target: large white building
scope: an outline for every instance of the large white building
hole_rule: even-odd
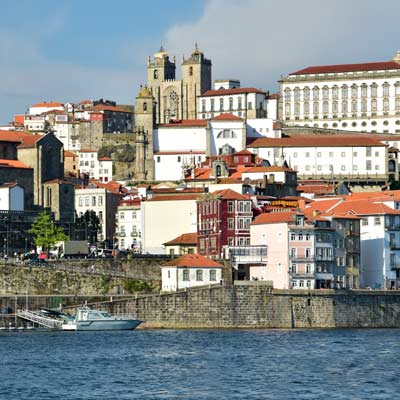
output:
[[[90,179],[95,179],[101,182],[106,183],[112,181],[113,163],[112,159],[108,157],[102,157],[98,158],[98,154],[96,150],[79,150],[79,173],[84,173],[89,175]]]
[[[288,125],[300,125],[313,127],[372,132],[391,133],[400,132],[400,52],[397,52],[392,61],[337,65],[313,66],[293,72],[280,80],[281,107],[280,112],[281,119]]]
[[[248,145],[248,149],[272,164],[280,164],[284,159],[294,170],[298,171],[298,178],[305,179],[327,179],[353,181],[362,180],[373,180],[385,182],[389,180],[397,180],[398,172],[396,152],[390,152],[389,158],[389,147],[372,136],[359,135],[321,136],[305,136],[282,138],[262,138],[256,139]]]
[[[280,137],[280,131],[275,129],[272,119],[268,118],[244,119],[232,114],[221,114],[211,119],[185,120],[159,125],[154,132],[154,158],[155,180],[182,180],[184,167],[197,165],[205,160],[207,155],[228,155],[245,149],[248,138],[267,137]]]

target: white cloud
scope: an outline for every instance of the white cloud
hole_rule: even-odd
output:
[[[396,0],[381,0],[378,5],[376,0],[336,0],[332,2],[322,2],[318,0],[299,1],[295,0],[278,1],[268,0],[208,0],[203,15],[194,23],[176,25],[166,33],[166,43],[170,54],[180,54],[184,48],[187,54],[193,49],[194,43],[198,42],[201,49],[213,63],[213,79],[230,77],[241,79],[243,85],[261,87],[268,89],[277,90],[277,81],[280,76],[309,65],[389,60],[399,48],[400,25],[396,22],[400,9],[400,2]]]

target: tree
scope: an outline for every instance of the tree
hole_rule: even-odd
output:
[[[95,211],[91,210],[87,210],[82,216],[78,217],[76,215],[74,227],[75,235],[78,236],[80,240],[87,240],[91,243],[95,243],[97,241],[97,237],[98,233],[101,229],[101,224],[98,216],[97,216]]]
[[[35,245],[47,250],[57,242],[62,241],[68,240],[68,236],[66,235],[64,231],[61,227],[57,227],[51,219],[50,215],[47,211],[42,211],[35,219],[27,233],[32,235]]]

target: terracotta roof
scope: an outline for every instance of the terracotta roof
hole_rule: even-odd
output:
[[[0,159],[0,168],[8,168],[27,169],[32,169],[32,168],[18,160],[12,160],[4,159]]]
[[[332,65],[318,66],[313,66],[302,69],[294,72],[288,75],[297,75],[318,74],[329,73],[352,72],[370,71],[387,70],[391,70],[400,69],[400,63],[392,61],[385,62],[376,62],[368,63],[348,64]]]
[[[213,90],[209,90],[203,93],[200,97],[220,96],[238,94],[255,93],[262,94],[266,94],[266,92],[262,91],[262,90],[251,87],[243,87],[243,88],[221,89]]]
[[[244,150],[237,152],[233,154],[233,156],[242,155],[246,155],[255,156],[256,154],[251,152],[248,150]]]
[[[32,108],[35,107],[39,108],[40,107],[45,107],[49,108],[58,107],[63,107],[63,104],[59,102],[40,102],[42,103],[37,103],[31,106]]]
[[[171,122],[158,125],[160,127],[203,127],[207,126],[207,120],[203,119],[192,119],[190,120],[171,120]]]
[[[361,146],[379,147],[386,146],[369,135],[339,135],[322,136],[316,135],[314,136],[304,136],[281,138],[257,138],[247,146],[251,148],[266,147],[346,147]]]
[[[17,182],[7,182],[2,184],[1,183],[0,188],[12,188],[18,186],[19,186]]]
[[[165,243],[163,244],[166,245],[178,245],[193,244],[197,244],[197,233],[185,233],[172,240]]]
[[[63,110],[55,109],[51,109],[51,110],[41,113],[41,115],[49,115],[53,114],[60,115],[69,115]]]
[[[22,136],[21,137],[22,142],[19,146],[18,144],[18,148],[26,148],[35,147],[35,144],[45,136],[43,135],[31,135],[25,134]]]
[[[280,98],[280,94],[278,93],[273,93],[268,95],[268,99],[278,99]]]
[[[180,151],[176,150],[174,151],[164,151],[154,152],[154,155],[192,155],[190,154],[196,155],[205,154],[205,151],[199,150],[190,151],[184,150]]]
[[[229,177],[227,178],[222,178],[217,180],[217,183],[220,184],[242,184],[242,181],[239,179]]]
[[[23,125],[24,123],[25,115],[14,115],[14,116],[13,120],[14,124]]]
[[[112,161],[112,158],[105,156],[106,157],[102,157],[97,160],[101,161]]]
[[[335,192],[335,185],[331,184],[310,185],[305,185],[301,184],[297,186],[296,190],[299,192],[305,193],[324,194],[331,194]]]
[[[221,114],[211,119],[214,121],[233,121],[231,120],[238,121],[243,121],[243,119],[230,113],[223,113],[225,114]]]
[[[254,220],[251,225],[259,225],[264,224],[277,223],[294,222],[294,218],[297,213],[293,211],[289,211],[291,212],[273,212],[261,214],[257,216]]]
[[[83,100],[78,103],[83,105],[86,104],[91,104],[94,102],[91,100]]]
[[[93,107],[92,108],[93,111],[110,111],[117,112],[130,113],[130,111],[128,111],[119,107],[115,106],[105,105],[99,104]]]
[[[289,172],[296,173],[293,169],[285,167],[277,166],[257,166],[255,167],[249,167],[245,169],[242,173],[248,173],[267,172]]]
[[[214,196],[217,196],[223,199],[242,200],[249,200],[249,197],[245,195],[240,194],[230,189],[222,189],[224,190],[219,190],[212,192],[213,197]]]
[[[70,151],[66,150],[64,152],[64,157],[77,157],[77,154],[74,153]]]
[[[83,149],[79,150],[79,153],[97,153],[97,150],[86,149]]]
[[[365,200],[353,201],[345,201],[339,204],[331,210],[334,213],[342,213],[351,212],[358,215],[372,215],[391,214],[395,214],[400,215],[400,210],[394,210],[386,205],[382,203],[377,203],[372,200],[366,199]]]
[[[173,201],[192,200],[197,200],[200,198],[201,194],[188,194],[178,195],[172,194],[170,195],[157,195],[148,200],[146,200],[151,202],[162,201]]]
[[[6,130],[0,130],[0,141],[5,142],[3,141],[10,142],[18,143],[22,142],[22,136],[26,135],[28,135],[23,132],[12,131]]]
[[[214,261],[199,254],[187,254],[172,260],[168,262],[163,266],[189,267],[201,267],[220,268],[224,266]]]

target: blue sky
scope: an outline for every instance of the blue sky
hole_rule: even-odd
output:
[[[171,55],[176,55],[178,60],[192,52],[195,41],[213,62],[213,79],[230,77],[241,79],[242,85],[253,86],[274,91],[278,88],[277,82],[281,75],[311,65],[389,60],[400,47],[400,25],[397,20],[400,13],[400,0],[336,0],[332,2],[287,0],[283,3],[272,0],[116,0],[112,1],[96,0],[2,0],[0,32],[0,124],[11,120],[13,114],[23,113],[30,104],[43,100],[67,102],[100,97],[113,99],[120,103],[133,103],[139,86],[146,78],[146,57],[154,53],[162,43]]]

